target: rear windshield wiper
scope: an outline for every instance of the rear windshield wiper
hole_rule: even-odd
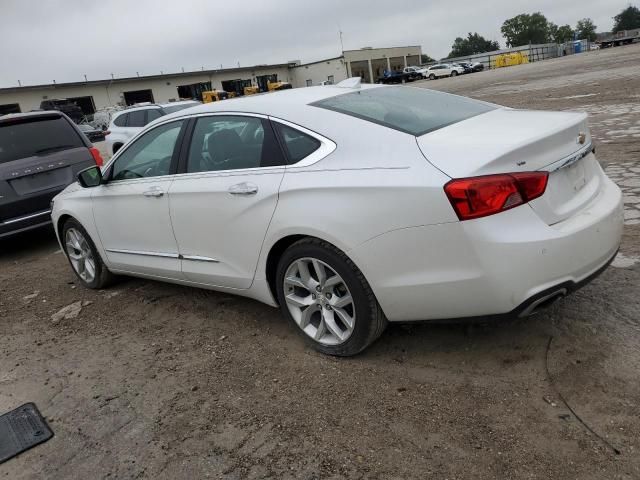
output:
[[[77,147],[74,145],[59,145],[55,146],[49,147],[39,149],[34,152],[36,155],[44,153],[51,152],[58,150],[62,150]]]

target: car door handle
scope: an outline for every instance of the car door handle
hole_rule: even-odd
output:
[[[164,191],[162,190],[158,187],[153,187],[143,192],[143,195],[147,197],[161,197],[164,195]]]
[[[236,184],[229,187],[228,192],[232,195],[245,195],[245,196],[257,194],[258,190],[258,186],[252,183],[242,182],[243,183]]]

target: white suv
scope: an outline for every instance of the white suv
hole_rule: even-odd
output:
[[[152,121],[163,116],[174,112],[201,104],[201,102],[190,100],[160,104],[146,104],[126,109],[113,114],[106,136],[106,142],[109,153],[114,154],[130,139],[143,129],[143,127]]]
[[[429,79],[433,80],[437,78],[443,77],[456,76],[464,73],[464,68],[450,64],[435,64],[437,65],[430,66],[427,70],[426,75]]]

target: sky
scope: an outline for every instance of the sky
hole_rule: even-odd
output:
[[[0,87],[46,83],[89,80],[164,73],[243,66],[300,60],[304,63],[339,56],[342,48],[338,31],[342,31],[344,50],[374,47],[421,45],[423,52],[437,59],[448,55],[455,38],[474,31],[505,46],[499,29],[503,21],[518,14],[539,11],[556,24],[574,26],[583,16],[592,18],[600,31],[610,31],[613,23],[612,17],[629,5],[629,0],[539,0],[535,2],[524,0],[312,0],[243,0],[238,2],[213,0],[0,0],[0,19],[3,39],[0,43]]]

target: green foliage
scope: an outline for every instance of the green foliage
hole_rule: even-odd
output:
[[[467,38],[457,37],[452,45],[452,49],[448,57],[449,58],[465,56],[497,50],[500,48],[498,42],[489,40],[486,39],[477,33],[473,33],[469,32]]]
[[[521,14],[507,20],[502,24],[501,31],[507,42],[507,46],[514,47],[529,44],[540,44],[549,42],[551,36],[550,35],[549,23],[544,15],[539,12],[531,14]]]
[[[640,28],[640,9],[634,6],[630,5],[614,17],[614,26],[613,31],[614,33],[623,30],[629,30],[637,28]]]
[[[568,25],[558,26],[553,23],[549,22],[549,31],[551,40],[557,43],[564,43],[573,40],[574,36],[574,30]]]
[[[576,26],[577,38],[580,39],[586,39],[590,41],[596,41],[596,26],[590,18],[585,18],[578,21]]]
[[[421,57],[421,64],[425,64],[435,62],[435,59],[426,54],[422,54]]]

